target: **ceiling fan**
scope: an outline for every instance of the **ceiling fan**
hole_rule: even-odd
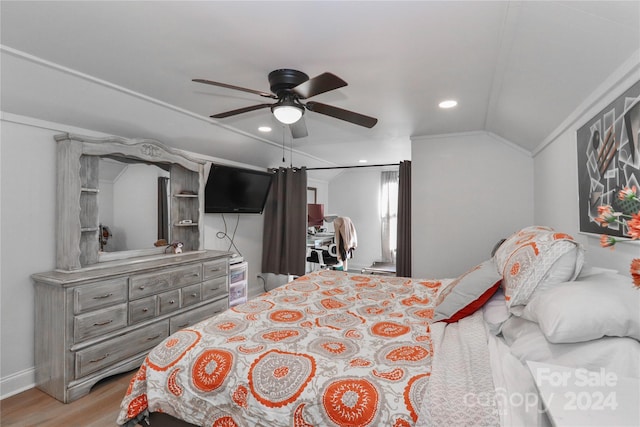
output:
[[[302,116],[306,110],[329,116],[371,129],[377,123],[377,119],[351,111],[313,101],[302,102],[305,100],[319,94],[347,86],[346,82],[332,73],[326,72],[310,79],[308,75],[300,71],[289,69],[278,69],[269,73],[268,77],[271,93],[254,90],[227,84],[204,79],[195,79],[191,81],[242,91],[277,100],[275,103],[264,103],[212,115],[209,117],[216,118],[224,118],[269,107],[277,120],[284,124],[289,125],[294,138],[300,138],[308,135],[307,129]]]

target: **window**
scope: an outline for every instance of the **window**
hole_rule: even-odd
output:
[[[381,239],[382,261],[395,263],[396,259],[397,241],[397,228],[398,188],[399,176],[398,171],[382,171],[381,176],[380,199],[381,229]]]

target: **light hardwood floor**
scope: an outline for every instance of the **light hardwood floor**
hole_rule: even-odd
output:
[[[132,371],[108,378],[95,385],[89,394],[69,404],[64,404],[35,388],[23,392],[0,401],[0,427],[69,427],[73,426],[94,427],[115,427],[120,403],[126,392],[130,380],[136,371]]]

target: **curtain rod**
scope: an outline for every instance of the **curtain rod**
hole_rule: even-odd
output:
[[[340,169],[358,168],[373,167],[395,166],[399,166],[399,163],[393,163],[389,164],[385,164],[367,165],[361,165],[345,166],[325,167],[307,168],[307,171],[314,170],[319,170]]]

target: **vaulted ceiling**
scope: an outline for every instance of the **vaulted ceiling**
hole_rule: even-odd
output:
[[[486,130],[530,151],[544,141],[601,83],[640,50],[640,2],[582,2],[432,1],[394,2],[374,1],[229,2],[215,1],[0,2],[2,57],[2,111],[122,136],[154,138],[178,148],[263,167],[282,164],[282,144],[287,158],[294,152],[293,163],[312,166],[356,164],[361,158],[373,163],[387,163],[410,158],[410,137]],[[282,68],[298,69],[312,77],[328,71],[346,80],[348,86],[318,95],[312,100],[376,117],[379,122],[372,130],[309,111],[304,114],[309,136],[295,139],[264,109],[224,119],[210,119],[209,115],[266,101],[254,94],[195,83],[193,77],[269,92],[268,72]],[[439,101],[455,98],[459,106],[448,110],[438,108]],[[270,134],[257,131],[260,125],[272,126]]]

